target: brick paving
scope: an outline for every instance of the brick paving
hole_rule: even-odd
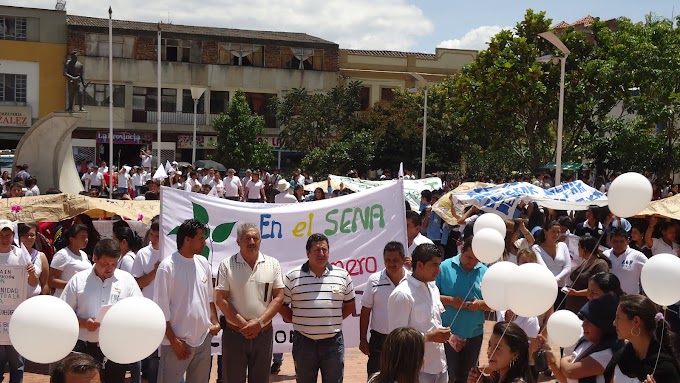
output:
[[[360,352],[358,348],[346,349],[345,358],[345,372],[344,381],[347,383],[365,383],[367,379],[366,368],[367,357]],[[295,376],[294,367],[291,354],[287,352],[284,356],[284,361],[279,375],[271,375],[271,382],[282,382],[291,383],[295,382]],[[49,383],[49,377],[45,368],[39,368],[43,366],[28,365],[26,370],[33,371],[24,373],[24,383]],[[485,364],[487,361],[486,349],[488,341],[494,322],[486,321],[484,339],[480,356],[480,364]],[[213,366],[210,383],[216,382],[216,366],[214,361]],[[539,382],[553,383],[557,381],[543,377]],[[5,374],[5,380],[9,380],[8,374]]]

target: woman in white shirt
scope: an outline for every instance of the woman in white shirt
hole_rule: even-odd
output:
[[[645,236],[645,243],[651,250],[652,255],[664,253],[680,256],[680,246],[675,242],[677,233],[677,227],[671,222],[664,222],[660,225],[661,238],[653,238],[654,230],[658,222],[658,217],[651,217]]]
[[[214,187],[219,197],[222,198],[224,195],[224,184],[221,178],[221,173],[219,172],[215,172],[213,179],[209,182],[209,186],[212,188]]]
[[[135,258],[135,254],[140,250],[142,244],[142,240],[132,229],[127,226],[122,226],[115,229],[113,235],[114,240],[119,243],[121,251],[121,257],[118,264],[118,269],[120,269],[131,273]]]
[[[253,202],[260,203],[266,200],[264,187],[264,183],[260,180],[259,176],[259,172],[256,171],[252,173],[251,180],[247,182],[245,189],[246,199],[247,197],[247,202]]]
[[[49,288],[48,284],[49,272],[49,264],[46,255],[42,252],[34,248],[38,234],[38,226],[34,223],[18,223],[18,232],[21,243],[25,246],[31,257],[31,263],[37,266],[36,271],[39,281],[39,288],[36,295],[39,294],[49,295]]]
[[[543,263],[552,272],[556,279],[560,289],[565,286],[569,275],[571,271],[571,259],[568,247],[564,242],[559,242],[560,234],[560,224],[556,221],[549,221],[545,226],[543,230],[543,236],[542,240],[531,248],[537,255],[539,263]],[[564,301],[565,294],[560,290],[557,298],[555,302],[555,310],[559,309],[558,305]]]
[[[560,359],[559,352],[555,353],[551,352],[547,353],[548,362],[555,376],[560,383],[605,383],[610,380],[604,378],[604,372],[612,357],[624,344],[618,339],[613,323],[618,305],[618,299],[612,295],[606,294],[585,304],[578,314],[583,321],[583,337],[577,342],[573,355],[568,355]]]
[[[54,296],[59,297],[68,280],[78,272],[89,269],[92,265],[83,249],[87,247],[89,235],[87,226],[80,224],[75,224],[66,231],[66,236],[69,242],[68,246],[55,253],[50,266],[49,279],[49,284],[50,288],[55,289]]]

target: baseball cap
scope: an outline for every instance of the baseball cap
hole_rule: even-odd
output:
[[[14,231],[14,225],[11,221],[7,220],[0,220],[0,231],[1,231],[5,229],[10,229],[13,233]]]

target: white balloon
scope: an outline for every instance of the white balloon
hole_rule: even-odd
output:
[[[608,202],[610,211],[615,215],[621,217],[630,217],[636,215],[646,208],[651,201],[653,192],[651,183],[648,179],[639,173],[629,172],[618,176],[611,184],[607,194]]]
[[[658,305],[664,306],[668,306],[680,301],[680,288],[678,288],[678,281],[680,281],[680,258],[672,254],[657,254],[650,258],[643,267],[641,273],[641,284],[644,291],[649,298]]]
[[[481,230],[485,228],[491,228],[497,230],[505,239],[506,231],[506,226],[504,220],[498,215],[494,213],[485,213],[480,215],[474,223],[473,228],[473,233],[476,234]]]
[[[582,335],[582,322],[575,313],[568,310],[558,310],[549,317],[547,324],[547,329],[550,340],[560,347],[570,347],[576,344]]]
[[[503,236],[499,232],[492,228],[485,228],[478,231],[474,236],[472,242],[472,249],[475,256],[478,260],[484,263],[491,263],[495,262],[501,258],[505,247],[505,241]]]
[[[42,295],[28,299],[20,304],[14,311],[11,317],[9,327],[9,337],[12,345],[20,355],[36,363],[45,364],[56,362],[67,356],[73,349],[78,339],[79,329],[78,319],[73,309],[65,302],[58,298],[51,296]]]
[[[160,345],[165,333],[166,325],[165,317],[159,306],[150,299],[143,297],[133,297],[123,299],[113,305],[103,318],[99,331],[99,343],[102,353],[109,359],[116,363],[127,364],[139,361],[151,355]]]
[[[484,275],[481,284],[481,289],[482,297],[487,306],[497,311],[507,310],[509,307],[506,297],[506,293],[508,284],[518,267],[517,265],[511,262],[501,261],[490,266]]]
[[[511,278],[507,287],[507,294],[506,298],[509,306],[512,311],[519,316],[528,317],[538,316],[549,310],[553,305],[556,299],[558,291],[557,282],[554,275],[543,265],[535,263],[527,263],[518,267]]]

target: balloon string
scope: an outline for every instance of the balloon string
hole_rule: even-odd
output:
[[[664,319],[660,320],[662,321],[662,335],[659,340],[659,348],[656,359],[654,367],[652,372],[652,376],[654,375],[655,371],[656,371],[662,348],[664,335],[665,331],[665,325],[666,321],[665,318],[667,313],[666,312],[666,306],[663,306],[664,315]]]
[[[581,265],[580,264],[578,268],[580,269],[576,277],[572,282],[571,286],[572,286],[585,270],[587,264],[587,260],[584,260]],[[605,233],[604,227],[599,239],[598,240],[598,246],[594,248],[592,252],[590,254],[588,260],[599,250],[599,245],[604,237]],[[557,306],[557,308],[562,307],[562,306],[565,302],[568,296],[568,293],[565,293],[565,295]],[[579,246],[580,248],[580,243]]]
[[[492,358],[500,345],[501,342],[509,326],[509,322],[506,321],[506,325],[494,349],[489,358],[490,359]],[[480,374],[476,381],[476,383],[478,383],[482,377],[483,375],[480,369]]]
[[[456,314],[455,314],[453,319],[448,327],[450,328],[452,326],[461,310],[462,310],[462,306],[458,308]],[[466,300],[472,291],[475,286],[475,284],[474,282],[468,292],[463,299],[463,304],[464,302],[465,304]]]

